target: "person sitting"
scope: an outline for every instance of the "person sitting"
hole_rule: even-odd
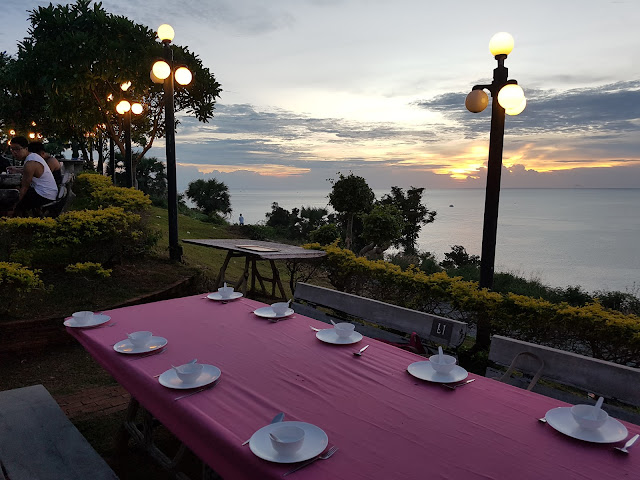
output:
[[[56,185],[59,186],[62,182],[62,174],[61,167],[60,163],[56,157],[51,155],[46,151],[43,142],[31,142],[28,146],[29,152],[35,153],[39,155],[45,160],[51,171],[56,182]]]
[[[11,152],[15,159],[21,162],[24,162],[22,170],[22,181],[19,193],[18,202],[14,210],[14,216],[26,216],[31,210],[36,210],[57,198],[58,190],[55,180],[51,171],[45,160],[39,155],[28,151],[29,142],[25,137],[17,136],[12,139],[10,143]]]

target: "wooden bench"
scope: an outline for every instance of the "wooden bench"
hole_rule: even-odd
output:
[[[113,480],[118,478],[111,469],[67,418],[46,389],[41,385],[27,387],[0,392],[0,479],[4,476],[11,480]]]
[[[608,399],[636,407],[640,407],[640,369],[630,367],[553,348],[506,337],[493,335],[489,353],[489,361],[499,366],[505,367],[510,365],[516,356],[522,352],[535,355],[545,363],[541,373],[542,378]],[[544,385],[538,384],[533,391],[571,403],[585,403],[585,396]],[[526,375],[535,375],[539,367],[539,363],[529,356],[521,356],[515,368]],[[619,417],[637,423],[640,418],[635,412],[630,414],[623,407]],[[487,376],[495,376],[495,370],[488,369]],[[606,401],[605,406],[612,408]]]
[[[413,331],[423,340],[453,348],[460,346],[464,340],[467,330],[466,323],[358,296],[304,283],[298,283],[295,290],[292,308],[296,312],[327,323],[333,320],[349,321],[357,324],[357,331],[367,336],[394,342],[403,342]]]

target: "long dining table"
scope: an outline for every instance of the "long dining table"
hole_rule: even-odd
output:
[[[310,326],[323,329],[331,326],[296,313],[274,323],[253,313],[262,303],[245,298],[226,302],[212,301],[203,294],[106,311],[111,321],[95,328],[68,328],[69,333],[147,410],[208,465],[226,479],[277,479],[297,464],[279,464],[258,458],[244,442],[280,412],[285,412],[285,421],[307,422],[320,427],[339,450],[328,460],[320,460],[286,478],[312,480],[341,479],[520,479],[640,479],[640,448],[625,455],[613,449],[624,441],[613,444],[591,443],[571,438],[538,421],[548,410],[568,404],[470,373],[475,381],[453,390],[436,383],[421,380],[407,373],[409,364],[427,359],[401,349],[366,337],[354,345],[336,345],[320,341]],[[177,400],[185,392],[160,385],[157,374],[195,358],[201,363],[218,366],[222,374],[213,387]],[[113,345],[127,337],[127,332],[147,330],[168,340],[163,353],[145,356],[116,353]],[[630,436],[640,432],[640,426],[624,423]],[[369,347],[361,357],[352,354],[368,343]]]

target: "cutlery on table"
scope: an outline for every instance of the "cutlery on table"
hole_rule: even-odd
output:
[[[636,434],[636,435],[626,442],[626,444],[622,447],[614,447],[614,449],[624,453],[627,454],[629,453],[628,450],[638,439],[640,436],[640,434]]]
[[[274,417],[270,423],[273,424],[277,423],[282,422],[285,416],[286,415],[282,412],[280,412]],[[241,444],[243,446],[249,443],[250,442],[250,438]]]
[[[367,345],[363,347],[363,348],[356,352],[353,352],[353,355],[356,356],[361,356],[364,351],[370,346],[368,345]]]
[[[313,463],[317,460],[325,460],[331,457],[338,449],[339,447],[333,446],[325,453],[317,456],[303,463],[297,467],[283,474],[284,477],[299,470]]]
[[[314,327],[310,325],[310,327],[313,331],[318,332],[321,330],[321,329]]]
[[[211,384],[199,389],[184,395],[174,398],[174,402],[175,401],[182,399],[209,389],[216,385],[219,382],[215,381],[211,383]]]
[[[454,390],[459,387],[466,385],[476,380],[474,379],[470,379],[461,383],[453,384],[441,384],[444,386],[450,389]]]
[[[545,417],[540,417],[542,418],[538,418],[538,421],[542,423],[547,423],[547,421]]]

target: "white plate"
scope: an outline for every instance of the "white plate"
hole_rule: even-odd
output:
[[[286,311],[283,315],[277,315],[270,306],[266,307],[262,307],[255,310],[254,314],[260,317],[267,318],[284,318],[294,314],[295,313],[293,309],[289,308]]]
[[[548,424],[556,430],[570,437],[589,442],[598,443],[615,443],[623,440],[629,435],[626,427],[617,420],[611,417],[609,417],[606,423],[601,427],[595,430],[588,430],[583,428],[574,420],[569,407],[558,407],[548,411],[545,415]]]
[[[117,352],[125,354],[137,354],[144,353],[160,349],[167,345],[168,342],[166,338],[161,337],[157,336],[152,336],[148,343],[141,347],[134,347],[130,340],[126,339],[118,342],[112,348]]]
[[[217,301],[226,301],[233,300],[239,298],[243,296],[242,292],[238,292],[234,291],[230,296],[231,297],[223,298],[220,293],[216,292],[211,293],[206,297],[209,299]]]
[[[408,372],[415,377],[427,381],[441,383],[455,383],[463,380],[467,378],[468,372],[463,368],[457,365],[447,374],[436,372],[429,361],[421,361],[410,364],[407,368]]]
[[[317,332],[316,335],[317,338],[322,341],[328,343],[341,345],[352,344],[359,342],[363,337],[363,335],[355,331],[351,333],[348,337],[338,337],[338,336],[334,328],[327,329],[323,329]]]
[[[280,463],[292,463],[299,462],[310,459],[323,452],[328,444],[328,436],[323,430],[316,426],[305,422],[292,421],[290,422],[281,422],[265,426],[254,433],[250,440],[249,446],[253,453],[260,458],[273,462]],[[276,451],[273,447],[270,440],[269,433],[283,425],[301,427],[305,432],[304,441],[301,448],[297,452],[290,454],[283,454]]]
[[[185,383],[180,380],[173,368],[170,369],[161,374],[159,378],[159,383],[166,387],[174,389],[188,389],[195,388],[207,385],[217,380],[221,374],[221,370],[216,366],[204,364],[202,372],[195,381],[189,383]]]
[[[109,321],[112,317],[106,315],[100,314],[94,314],[89,321],[81,325],[77,323],[76,319],[72,317],[65,320],[64,323],[65,326],[75,328],[88,328],[93,327],[104,324]]]

